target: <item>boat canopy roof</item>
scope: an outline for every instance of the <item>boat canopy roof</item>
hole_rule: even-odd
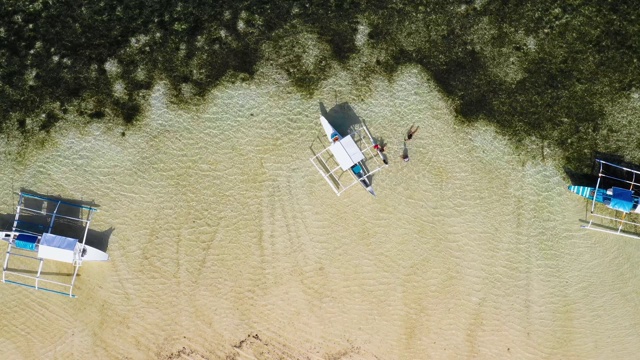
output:
[[[615,210],[622,211],[626,213],[630,212],[632,210],[634,203],[633,195],[633,191],[617,187],[612,187],[611,203],[610,203],[609,207]]]
[[[351,134],[341,139],[332,143],[330,149],[339,165],[343,171],[350,169],[353,165],[360,161],[364,160],[364,155],[351,136]]]
[[[69,263],[73,263],[77,249],[78,239],[66,237],[49,233],[43,233],[38,249],[38,257],[46,259],[50,259]]]

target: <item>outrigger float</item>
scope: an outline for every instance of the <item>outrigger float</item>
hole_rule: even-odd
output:
[[[372,175],[387,166],[386,161],[383,154],[364,124],[356,124],[350,128],[349,134],[342,136],[331,126],[325,117],[321,115],[320,120],[323,128],[331,144],[310,159],[316,168],[338,196],[358,182],[371,194],[376,196],[371,183]],[[343,183],[342,176],[346,171],[352,175],[347,182]]]
[[[597,159],[596,164],[599,168],[598,179],[595,187],[577,186],[568,186],[568,190],[591,201],[591,210],[582,228],[640,239],[640,221],[636,214],[640,214],[640,198],[638,192],[640,188],[640,171],[634,170],[618,165]]]
[[[56,199],[20,192],[16,214],[11,231],[0,231],[1,239],[9,243],[5,256],[2,277],[2,282],[24,286],[37,290],[42,290],[75,298],[73,288],[79,269],[83,262],[90,261],[107,261],[110,257],[104,252],[85,244],[89,230],[92,216],[98,209],[92,207],[71,203]],[[68,283],[43,278],[43,265],[45,260],[51,260],[71,264],[74,269]],[[9,268],[10,259],[14,257],[37,261],[37,270],[15,269]],[[76,234],[78,238],[69,237],[60,235],[60,232]],[[16,280],[30,279],[29,283]],[[20,261],[18,265],[24,265],[25,261]]]

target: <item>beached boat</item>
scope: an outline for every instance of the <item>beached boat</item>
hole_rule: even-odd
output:
[[[4,262],[2,281],[6,283],[20,285],[38,290],[43,290],[72,297],[77,297],[73,293],[73,288],[79,269],[83,262],[92,261],[106,261],[110,258],[105,252],[85,244],[88,236],[92,216],[98,209],[85,205],[75,204],[61,200],[20,192],[15,218],[11,231],[0,232],[1,239],[9,243]],[[44,278],[42,272],[45,259],[71,264],[75,267],[68,283]],[[22,259],[36,260],[37,270],[26,270],[23,263],[19,265],[20,270],[9,267],[12,256]],[[34,282],[26,283],[15,279],[30,279]],[[43,287],[43,282],[48,287]]]
[[[640,190],[640,172],[618,165],[601,160],[595,160],[599,169],[597,182],[595,187],[569,185],[568,190],[591,201],[590,213],[583,228],[616,234],[629,237],[640,238],[640,220],[635,218],[634,214],[640,214],[640,196],[636,190]]]
[[[387,166],[384,156],[366,127],[361,123],[353,126],[348,135],[343,136],[331,126],[325,117],[321,115],[320,122],[330,142],[329,146],[311,158],[311,161],[336,193],[338,195],[356,183],[360,183],[370,194],[375,195],[371,182],[371,176],[378,171]],[[337,172],[350,172],[354,181],[345,184],[341,180],[342,173]],[[378,161],[373,169],[371,163],[364,163],[371,160]]]

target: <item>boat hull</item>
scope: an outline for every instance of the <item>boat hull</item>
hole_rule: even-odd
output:
[[[606,190],[602,189],[597,189],[597,193],[595,188],[591,187],[581,186],[568,186],[569,191],[570,191],[589,200],[594,200],[594,195],[596,195],[595,201],[599,203],[604,203],[604,197],[606,194]]]
[[[82,261],[108,261],[110,256],[106,253],[90,246],[86,245],[85,244],[84,249],[85,251],[83,256],[82,257]]]
[[[640,207],[638,206],[640,202],[640,198],[634,195],[631,190],[614,187],[608,190],[582,186],[569,186],[568,189],[572,192],[585,198],[602,204],[612,209],[626,213],[633,212],[640,213]]]
[[[330,141],[334,141],[342,139],[342,137],[329,123],[327,119],[323,116],[320,118],[323,129],[325,132],[327,136]]]
[[[351,169],[351,170],[358,179],[360,183],[368,192],[374,196],[375,196],[375,193],[369,181],[365,175],[360,165],[356,164]]]

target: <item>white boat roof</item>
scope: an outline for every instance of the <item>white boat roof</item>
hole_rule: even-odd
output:
[[[69,263],[73,263],[76,247],[78,243],[78,239],[71,238],[52,234],[50,233],[43,233],[38,249],[38,257],[46,259],[50,259]]]
[[[345,171],[351,168],[355,164],[360,161],[364,160],[364,155],[356,144],[351,135],[345,137],[338,141],[331,143],[330,149],[339,165],[340,165],[341,169]]]

